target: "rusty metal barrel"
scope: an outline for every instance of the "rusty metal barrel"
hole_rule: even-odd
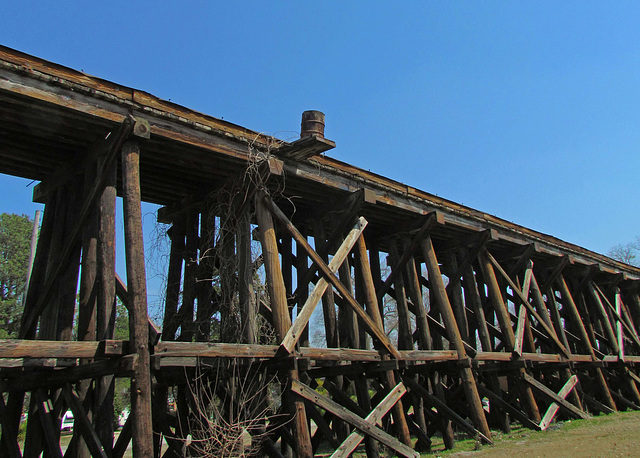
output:
[[[302,116],[301,129],[301,138],[307,137],[313,135],[317,135],[324,138],[325,119],[325,115],[323,112],[315,110],[309,110],[303,112]]]

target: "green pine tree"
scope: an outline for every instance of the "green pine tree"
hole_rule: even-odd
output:
[[[30,250],[30,242],[33,222],[27,215],[21,215],[2,213],[0,217],[0,338],[14,338],[18,335],[23,307],[23,295],[25,288]]]

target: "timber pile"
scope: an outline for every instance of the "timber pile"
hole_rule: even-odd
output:
[[[456,430],[489,444],[493,427],[508,431],[512,421],[543,431],[557,417],[579,418],[640,406],[638,365],[640,361],[640,270],[570,244],[459,205],[318,154],[336,146],[323,136],[323,114],[306,112],[300,141],[286,143],[132,90],[0,46],[0,172],[41,181],[33,196],[46,207],[18,340],[0,341],[1,447],[5,456],[60,456],[61,415],[69,408],[75,415],[74,435],[65,456],[122,456],[130,441],[136,456],[232,456],[242,454],[307,457],[330,449],[337,456],[349,456],[362,442],[369,457],[382,455],[385,447],[402,456],[417,456],[417,451],[429,449],[433,435],[441,434],[447,447],[453,447]],[[171,226],[164,321],[160,330],[148,317],[140,201],[163,205],[158,218]],[[114,444],[113,395],[115,377],[131,378],[132,412]],[[123,198],[127,282],[115,275],[116,196]],[[112,340],[116,297],[129,309],[129,341]],[[314,311],[322,314],[326,348],[311,347],[308,324]],[[384,317],[389,300],[397,305],[397,331],[393,340]],[[24,448],[19,448],[17,431],[23,406],[29,411]]]

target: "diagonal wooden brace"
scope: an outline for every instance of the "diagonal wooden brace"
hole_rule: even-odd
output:
[[[135,125],[134,117],[125,118],[123,123],[109,142],[105,144],[105,157],[97,174],[97,179],[84,201],[79,217],[73,229],[68,235],[60,257],[61,262],[56,265],[52,272],[48,274],[43,288],[35,306],[30,313],[23,316],[19,338],[25,338],[29,331],[36,326],[38,318],[49,303],[49,299],[53,286],[58,280],[59,274],[64,271],[69,261],[69,257],[77,241],[85,221],[92,209],[99,193],[104,187],[106,181],[107,173],[115,161],[120,150],[125,141],[133,132]]]
[[[556,402],[552,402],[548,408],[540,423],[540,429],[544,431],[547,429],[560,407]],[[562,388],[558,394],[559,398],[565,399],[569,394],[578,382],[577,375],[572,375]]]
[[[322,395],[308,386],[296,380],[292,380],[291,390],[296,394],[308,400],[321,408],[330,412],[355,427],[363,433],[372,437],[380,442],[396,451],[400,456],[412,457],[419,458],[419,453],[399,441],[381,429],[332,400],[327,397]]]
[[[329,284],[325,278],[321,278],[315,286],[312,292],[298,314],[296,320],[289,329],[281,344],[280,348],[288,353],[292,352],[305,327],[306,327],[318,303],[322,297]],[[332,273],[336,273],[362,233],[368,222],[362,217],[361,217],[345,239],[335,254],[328,266]]]
[[[590,416],[545,386],[527,374],[523,374],[523,379],[541,394],[557,404],[566,411],[575,417],[583,419],[587,419],[591,418]],[[569,383],[575,375],[564,385],[569,387]],[[571,391],[567,390],[567,395]]]
[[[503,277],[516,295],[514,296],[526,307],[528,311],[539,323],[549,335],[558,348],[566,357],[571,357],[568,351],[560,341],[555,331],[551,328],[546,323],[529,302],[522,292],[495,259],[488,250],[485,253],[487,258]]]
[[[396,387],[395,386],[364,420],[373,425],[380,425],[383,417],[397,402],[406,392],[406,389],[401,382]],[[358,446],[364,438],[364,434],[357,429],[352,432],[334,452],[330,458],[348,458],[351,454]]]
[[[401,359],[399,352],[391,342],[385,333],[371,318],[365,311],[363,307],[354,299],[351,293],[331,270],[328,266],[278,207],[268,195],[263,198],[266,206],[281,225],[285,228],[307,253],[312,260],[318,267],[326,280],[333,285],[346,301],[349,306],[352,307],[371,335],[396,359]]]

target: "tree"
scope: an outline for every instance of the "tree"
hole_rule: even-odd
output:
[[[14,338],[18,335],[23,305],[23,295],[25,288],[30,250],[30,242],[33,223],[28,216],[3,213],[0,216],[0,338]]]
[[[632,242],[624,244],[615,245],[608,251],[607,255],[612,258],[630,265],[636,266],[640,266],[640,261],[639,257],[640,253],[640,237],[638,237],[635,242]]]

